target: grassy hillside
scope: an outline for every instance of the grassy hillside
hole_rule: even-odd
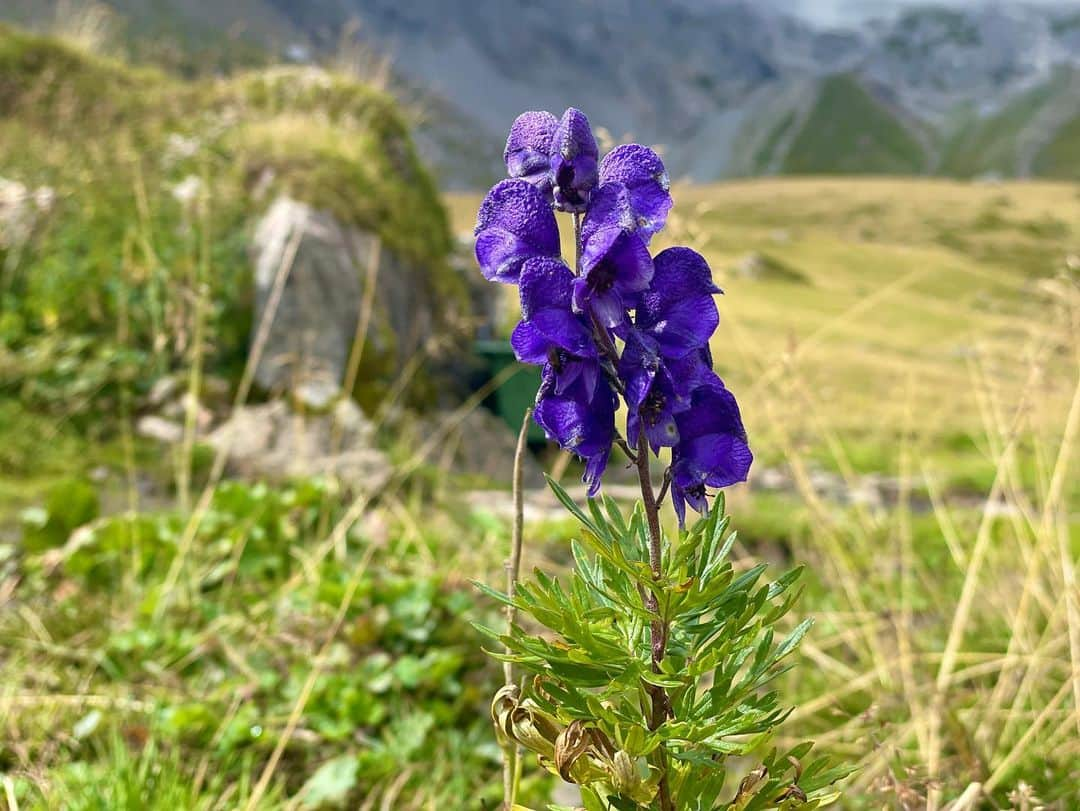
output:
[[[826,179],[774,180],[674,189],[680,206],[660,244],[685,241],[704,251],[724,289],[721,327],[712,346],[718,368],[739,397],[756,456],[750,486],[727,491],[740,569],[763,561],[807,563],[806,591],[793,614],[817,620],[782,691],[796,706],[780,742],[807,737],[856,767],[841,808],[922,807],[935,791],[949,802],[974,788],[1002,808],[1019,796],[1069,808],[1080,762],[1074,677],[1080,670],[1080,626],[1070,606],[1080,542],[1077,517],[1080,422],[1077,253],[1080,194],[1073,184]],[[498,803],[498,757],[485,706],[500,677],[497,665],[482,658],[472,621],[499,622],[493,604],[477,597],[467,580],[500,581],[509,536],[498,493],[468,494],[465,482],[437,466],[447,436],[428,428],[417,441],[401,435],[391,485],[373,502],[322,478],[279,486],[210,479],[205,503],[193,510],[147,503],[139,491],[141,460],[125,454],[104,461],[108,476],[131,486],[119,511],[102,516],[92,480],[52,468],[50,493],[22,513],[15,540],[0,535],[0,607],[0,634],[10,655],[0,657],[0,715],[13,745],[0,753],[0,772],[22,808],[145,808],[435,808],[464,811]],[[559,573],[576,526],[538,518],[525,529],[527,564]],[[61,442],[18,429],[34,474]],[[528,763],[522,798],[541,809],[552,789]],[[454,228],[471,227],[478,196],[452,198]],[[50,415],[72,454],[89,454],[85,436],[72,436]],[[555,465],[568,485],[581,474]]]
[[[495,673],[468,621],[487,616],[468,587],[416,562],[443,541],[482,527],[426,513],[424,536],[356,525],[354,494],[323,478],[278,487],[211,479],[206,447],[168,447],[136,437],[135,424],[154,383],[170,377],[201,402],[221,407],[233,397],[252,331],[250,228],[279,191],[332,211],[343,221],[378,233],[386,250],[426,270],[431,294],[448,320],[462,297],[461,279],[447,265],[450,236],[446,215],[395,99],[369,86],[329,72],[285,68],[190,81],[94,55],[59,41],[0,28],[0,306],[0,678],[0,724],[0,807],[30,809],[251,809],[318,808],[358,786],[388,809],[401,799],[450,809],[465,796],[471,808],[498,795],[497,748],[489,739],[486,705]],[[422,453],[385,500],[437,504]],[[47,637],[61,650],[94,650],[89,659],[41,658],[36,643]],[[471,572],[480,568],[442,546],[437,558]],[[282,729],[296,706],[306,710],[294,737]],[[28,637],[16,615],[32,616],[43,637]],[[27,228],[12,227],[12,200],[24,206]],[[333,530],[345,545],[328,558],[324,535]],[[192,511],[189,490],[205,485],[206,502]],[[367,377],[379,347],[361,357],[360,380]],[[386,540],[384,552],[358,556],[362,545]],[[79,553],[66,541],[83,526]],[[402,388],[427,374],[416,366]],[[501,536],[488,522],[489,543]]]
[[[681,211],[661,243],[688,242],[704,252],[727,295],[718,300],[722,320],[712,347],[718,370],[739,398],[756,458],[750,487],[728,490],[727,502],[750,561],[765,556],[807,562],[811,579],[804,605],[819,621],[789,686],[803,697],[792,726],[860,766],[841,808],[922,807],[937,792],[945,800],[989,794],[986,802],[1012,808],[1021,796],[1071,807],[1080,753],[1075,734],[1080,703],[1071,689],[1080,667],[1080,625],[1064,611],[1080,551],[1080,477],[1080,412],[1078,318],[1080,314],[1080,187],[1062,183],[977,184],[931,180],[814,178],[761,180],[674,189]],[[454,225],[468,228],[477,197],[453,199]]]
[[[6,399],[4,427],[17,426],[16,437],[54,437],[55,430],[33,431],[34,419],[58,420],[55,425],[101,437],[117,437],[116,411],[123,397],[141,398],[156,379],[205,356],[204,372],[234,382],[246,357],[251,320],[251,268],[248,245],[251,226],[279,191],[334,212],[340,220],[378,233],[389,250],[426,270],[432,294],[451,305],[462,300],[461,280],[446,265],[451,235],[432,180],[418,159],[404,119],[391,96],[344,77],[308,69],[280,69],[242,73],[227,79],[179,80],[161,72],[91,55],[57,41],[0,28],[0,177],[40,192],[50,201],[23,242],[0,245],[0,392]],[[62,441],[8,442],[0,458],[0,472],[32,487],[33,445],[49,447],[47,469],[93,465],[93,459],[68,459]]]
[[[993,174],[1003,176],[1032,175],[1050,178],[1073,179],[1068,155],[1077,140],[1075,129],[1068,123],[1080,113],[1080,72],[1062,69],[1046,82],[1012,100],[1000,111],[985,117],[969,114],[953,125],[953,133],[944,144],[939,170],[944,174],[963,177]]]
[[[1080,115],[1076,115],[1057,131],[1053,138],[1040,150],[1033,163],[1034,174],[1044,177],[1056,177],[1080,181]]]
[[[853,76],[839,75],[823,79],[816,102],[804,120],[781,165],[781,174],[919,174],[926,168],[927,158],[917,139],[909,132],[897,115],[877,100]]]
[[[0,808],[94,810],[494,809],[500,799],[499,754],[487,710],[502,676],[472,623],[494,626],[503,618],[469,581],[502,582],[510,535],[505,491],[478,491],[452,468],[457,442],[493,445],[487,436],[452,437],[474,402],[406,429],[380,412],[377,440],[388,455],[389,482],[376,493],[352,492],[330,475],[277,484],[223,478],[196,445],[171,453],[133,438],[139,403],[154,382],[171,373],[207,401],[243,358],[250,325],[248,227],[276,191],[285,190],[381,234],[387,245],[427,267],[448,299],[460,291],[444,260],[454,232],[472,230],[480,194],[451,195],[449,221],[391,97],[338,75],[289,68],[191,81],[89,55],[57,42],[0,29],[0,177],[21,182],[43,203],[28,235],[0,245],[0,725]],[[652,248],[686,243],[705,253],[725,294],[713,350],[718,370],[738,396],[756,458],[749,485],[727,490],[736,566],[807,564],[804,593],[787,621],[816,620],[780,690],[794,708],[777,743],[806,738],[855,767],[841,808],[934,808],[967,796],[968,807],[1071,808],[1080,779],[1080,611],[1075,599],[1080,548],[1080,186],[1059,182],[973,183],[922,179],[819,177],[674,187],[678,207]],[[799,149],[854,173],[846,148],[860,148],[885,170],[914,166],[918,155],[891,113],[846,79],[816,103]],[[554,518],[542,493],[529,493],[525,567],[564,572],[578,524]],[[528,759],[519,801],[542,809],[557,782]],[[537,461],[570,486],[581,471],[554,453]],[[849,102],[861,108],[865,140],[836,123]],[[1063,165],[1072,153],[1067,141],[1048,158]],[[743,777],[731,762],[730,794]]]

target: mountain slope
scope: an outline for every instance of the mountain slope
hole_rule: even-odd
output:
[[[1080,15],[1008,1],[959,9],[928,5],[840,30],[823,30],[784,12],[784,4],[730,0],[546,0],[542,7],[527,0],[432,0],[403,4],[395,0],[108,0],[140,31],[154,32],[155,42],[172,30],[189,47],[204,48],[213,41],[234,44],[236,52],[187,60],[184,69],[234,65],[254,42],[287,59],[331,58],[344,42],[354,41],[390,56],[398,85],[425,110],[419,140],[445,180],[473,186],[498,173],[498,152],[508,124],[521,109],[581,107],[616,140],[631,138],[664,146],[671,174],[699,179],[790,172],[937,172],[966,176],[992,172],[1010,175],[1066,172],[1073,92],[1060,89],[1061,75],[1080,68]],[[0,16],[19,5],[27,18],[27,0],[0,1]],[[42,0],[40,18],[54,0]]]
[[[1050,142],[1046,144],[1035,158],[1033,165],[1033,174],[1037,176],[1068,179],[1080,182],[1080,113],[1061,127]]]
[[[821,84],[815,103],[792,141],[780,166],[781,174],[827,173],[832,174],[920,174],[926,169],[927,157],[920,143],[908,130],[898,116],[877,100],[851,74],[827,77]]]
[[[981,117],[969,111],[967,121],[956,127],[955,132],[945,145],[940,168],[943,173],[964,177],[988,174],[1007,176],[1061,176],[1060,171],[1070,167],[1039,159],[1043,152],[1053,143],[1064,144],[1073,138],[1067,130],[1068,123],[1080,113],[1080,69],[1062,69],[1047,81],[1016,97],[994,114]]]

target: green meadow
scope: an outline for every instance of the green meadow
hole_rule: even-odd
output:
[[[498,609],[470,581],[500,584],[510,541],[505,481],[475,498],[476,478],[456,472],[443,446],[480,397],[466,398],[433,422],[421,416],[435,378],[387,379],[385,361],[370,346],[358,356],[365,405],[392,469],[377,493],[356,493],[329,475],[273,483],[224,476],[224,462],[187,427],[183,442],[167,448],[137,435],[136,422],[156,381],[175,377],[192,397],[225,413],[257,398],[244,374],[253,293],[246,244],[254,213],[272,191],[283,191],[377,233],[386,245],[425,264],[447,303],[465,298],[464,283],[448,269],[453,234],[471,230],[479,194],[440,195],[409,139],[409,117],[389,95],[351,77],[278,69],[187,81],[0,29],[0,177],[51,189],[56,202],[25,240],[0,252],[0,809],[496,809],[502,797],[500,756],[487,711],[502,674],[472,623],[498,623]],[[1080,777],[1080,451],[1080,187],[1070,182],[970,182],[894,177],[803,177],[674,187],[678,205],[661,244],[688,244],[705,254],[724,293],[713,351],[718,371],[739,399],[756,458],[750,484],[727,492],[739,567],[806,565],[804,590],[790,621],[816,620],[780,690],[793,710],[781,731],[854,764],[842,808],[1075,808]],[[556,574],[566,570],[575,523],[539,517],[525,525],[525,562]],[[521,798],[537,808],[552,799],[557,778],[528,763]],[[537,461],[569,487],[581,476],[575,465],[548,448]],[[912,143],[889,148],[884,169],[918,170]],[[202,190],[189,208],[171,191],[190,176]]]

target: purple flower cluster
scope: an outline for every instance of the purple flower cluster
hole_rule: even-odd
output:
[[[664,447],[671,448],[670,484],[675,509],[682,524],[687,503],[700,512],[707,511],[706,490],[745,481],[752,459],[736,401],[712,369],[709,341],[719,322],[710,268],[699,254],[685,247],[669,248],[652,257],[648,242],[664,225],[672,204],[668,177],[658,154],[637,143],[616,147],[602,159],[586,115],[570,107],[560,119],[547,112],[525,112],[513,123],[504,154],[509,177],[494,186],[481,205],[476,228],[476,257],[487,280],[519,284],[522,318],[510,339],[519,360],[544,367],[534,417],[553,441],[583,458],[589,493],[595,495],[618,433],[614,420],[620,395],[627,405],[626,448],[648,446],[654,454]],[[563,261],[555,211],[573,215],[576,238],[574,268]]]

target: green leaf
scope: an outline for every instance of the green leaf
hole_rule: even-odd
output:
[[[486,595],[500,603],[510,606],[515,606],[515,601],[511,600],[506,594],[496,589],[491,588],[485,584],[478,581],[471,581],[474,587]]]
[[[553,479],[545,474],[545,478],[557,499],[565,507],[591,532],[598,537],[602,537],[600,528],[594,524],[584,512],[561,486]]]
[[[596,499],[591,498],[587,500],[587,504],[595,525],[602,534],[601,538],[609,543],[615,543],[617,535],[609,525],[606,517]]]
[[[628,527],[626,522],[614,499],[608,495],[604,495],[603,500],[604,506],[607,511],[611,524],[619,535],[625,537],[628,533]]]
[[[774,656],[774,662],[782,659],[798,645],[813,625],[813,618],[807,618],[798,625],[779,645]]]
[[[804,570],[804,566],[798,566],[784,574],[770,585],[767,599],[771,600],[785,591],[795,582],[800,578]]]
[[[351,792],[357,784],[358,770],[358,759],[353,755],[341,755],[323,764],[307,781],[301,789],[299,807],[305,809],[345,808]]]
[[[652,685],[668,688],[679,688],[684,686],[684,682],[681,680],[665,678],[661,675],[653,672],[647,669],[643,669],[641,675],[641,679]]]

